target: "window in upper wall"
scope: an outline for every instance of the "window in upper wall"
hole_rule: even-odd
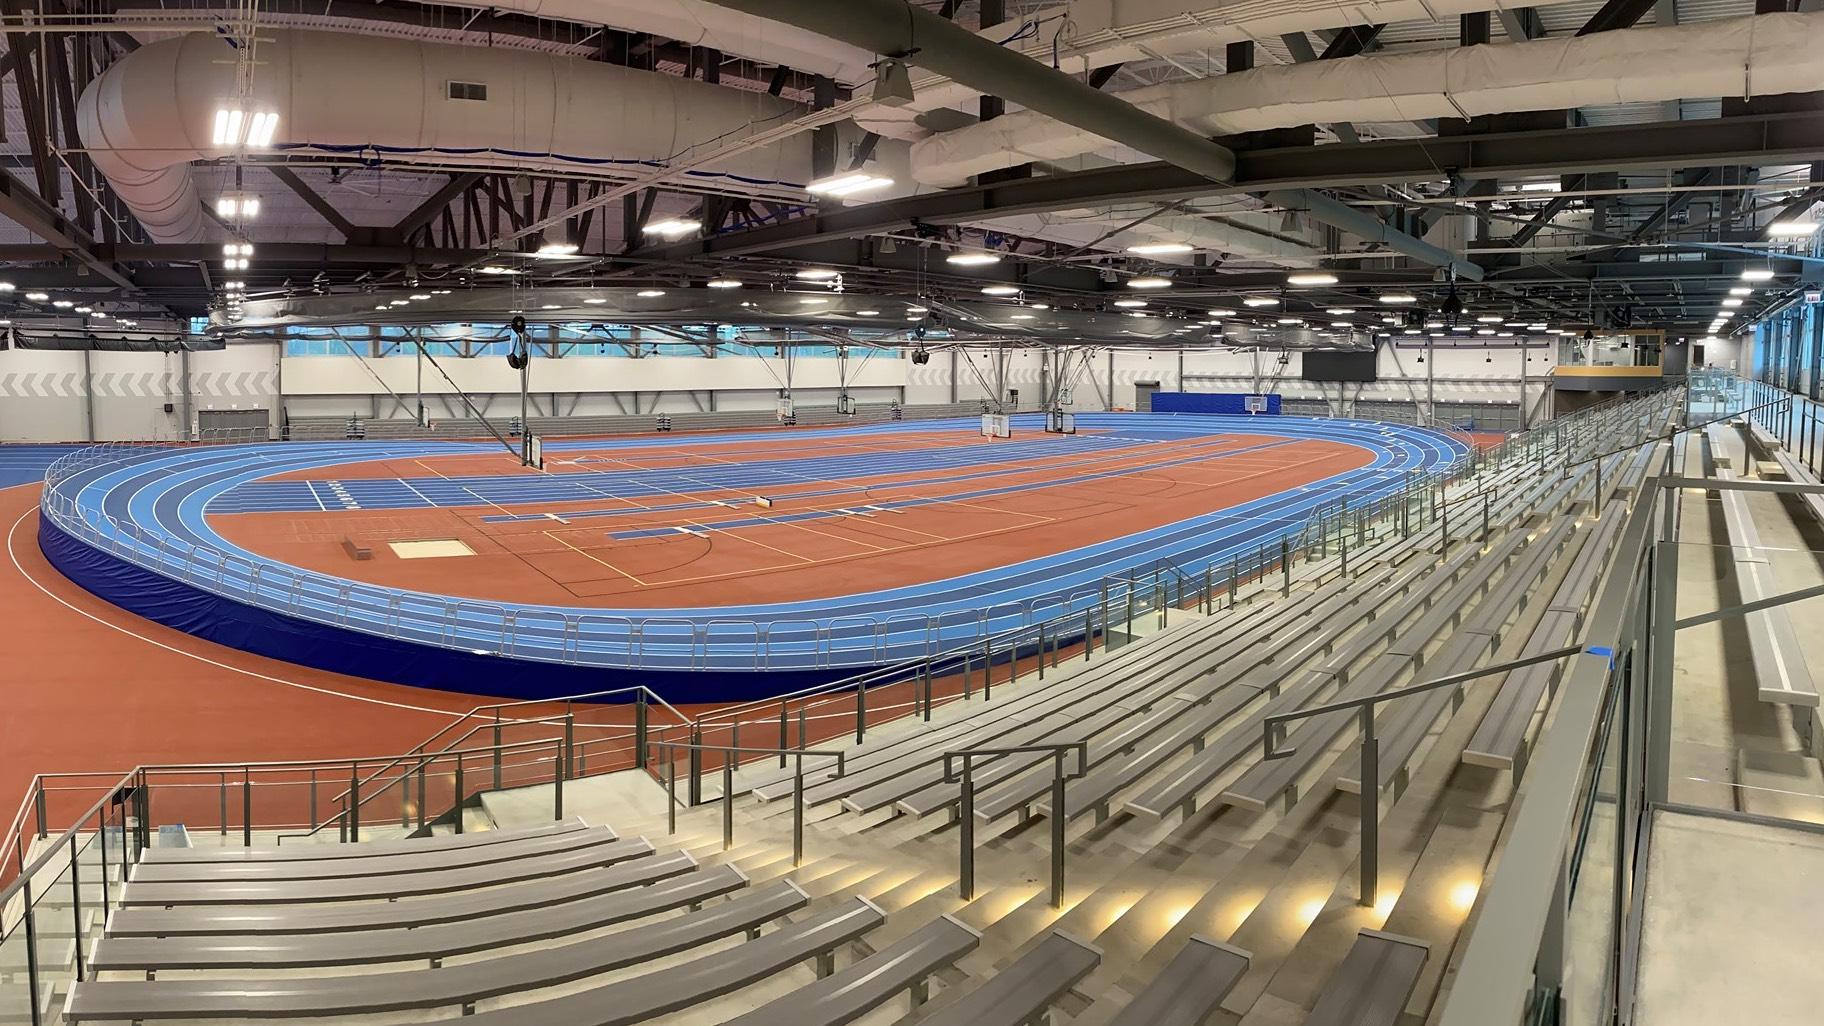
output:
[[[488,92],[486,83],[454,81],[448,81],[448,98],[453,100],[486,101],[488,97]]]

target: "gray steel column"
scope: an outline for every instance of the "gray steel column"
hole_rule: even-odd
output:
[[[93,379],[92,352],[86,349],[82,352],[83,360],[84,403],[86,431],[86,439],[92,442],[97,440],[96,427],[95,395]]]
[[[187,349],[179,350],[179,381],[180,405],[183,421],[179,434],[180,440],[192,440],[192,426],[194,422],[194,405],[192,393],[189,353]]]

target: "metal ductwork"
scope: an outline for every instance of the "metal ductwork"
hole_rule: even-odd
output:
[[[1713,22],[1403,54],[1377,54],[1255,70],[1119,93],[1140,110],[1201,134],[1223,135],[1316,123],[1393,121],[1572,108],[1588,105],[1728,96],[1746,97],[1814,90],[1820,85],[1818,54],[1824,51],[1824,12],[1752,15]],[[923,184],[953,186],[975,175],[1026,162],[1066,159],[1107,149],[1110,137],[1090,126],[1028,110],[928,138],[913,146],[913,174]]]
[[[1075,79],[1026,58],[929,11],[900,0],[711,0],[718,6],[803,27],[884,56],[893,56],[1039,113],[1101,134],[1215,181],[1227,181],[1234,173],[1234,156],[1226,149]]]
[[[616,176],[690,158],[693,148],[759,131],[802,110],[789,101],[653,72],[524,51],[444,45],[341,33],[263,32],[254,87],[260,103],[281,113],[279,152],[354,154],[391,160]],[[211,231],[189,163],[228,155],[210,144],[213,112],[234,90],[234,52],[222,38],[202,32],[141,46],[112,65],[84,91],[77,108],[79,133],[97,167],[157,242],[203,242]],[[796,189],[811,177],[811,138],[799,135],[690,172],[686,179],[716,187]],[[451,83],[481,85],[486,99],[451,98]]]

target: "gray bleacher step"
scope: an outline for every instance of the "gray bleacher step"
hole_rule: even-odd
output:
[[[1736,750],[1735,769],[1735,808],[1745,813],[1812,823],[1824,823],[1824,765],[1808,754],[1741,747]]]

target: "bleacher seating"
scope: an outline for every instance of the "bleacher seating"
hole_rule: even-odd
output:
[[[806,759],[806,861],[791,864],[793,772],[766,756],[735,771],[727,806],[736,840],[725,847],[720,809],[671,808],[640,770],[567,783],[565,806],[583,817],[554,823],[483,800],[476,832],[342,844],[150,848],[109,896],[116,907],[45,957],[68,966],[84,941],[85,974],[41,996],[67,1022],[315,1018],[353,1014],[522,1026],[581,1026],[685,1020],[736,1026],[833,1026],[904,1021],[929,1026],[1016,1026],[1068,1018],[1092,1026],[1192,1026],[1213,1021],[1370,1025],[1423,1021],[1439,993],[1463,918],[1440,914],[1439,887],[1495,857],[1501,820],[1486,795],[1446,793],[1464,763],[1524,772],[1526,736],[1549,705],[1558,670],[1549,663],[1381,703],[1376,717],[1387,908],[1357,909],[1353,879],[1355,801],[1333,802],[1337,790],[1361,791],[1353,712],[1323,714],[1288,725],[1285,760],[1262,756],[1265,721],[1475,668],[1503,654],[1548,652],[1574,636],[1638,486],[1667,455],[1663,444],[1622,450],[1593,465],[1617,435],[1640,442],[1664,426],[1668,404],[1650,399],[1602,412],[1600,425],[1546,456],[1492,465],[1451,487],[1448,526],[1428,516],[1351,544],[1350,553],[1302,561],[1287,596],[1278,578],[1252,585],[1205,615],[1188,609],[1159,632],[950,704],[827,743],[847,749],[841,775],[826,760]],[[1037,753],[981,762],[974,773],[978,895],[957,896],[958,784],[944,779],[944,756],[967,748],[1083,744],[1088,773],[1067,783],[1064,808],[1052,807],[1052,755]],[[1061,818],[1071,870],[1062,908],[1051,908],[1042,880],[1049,843],[1030,821]]]

